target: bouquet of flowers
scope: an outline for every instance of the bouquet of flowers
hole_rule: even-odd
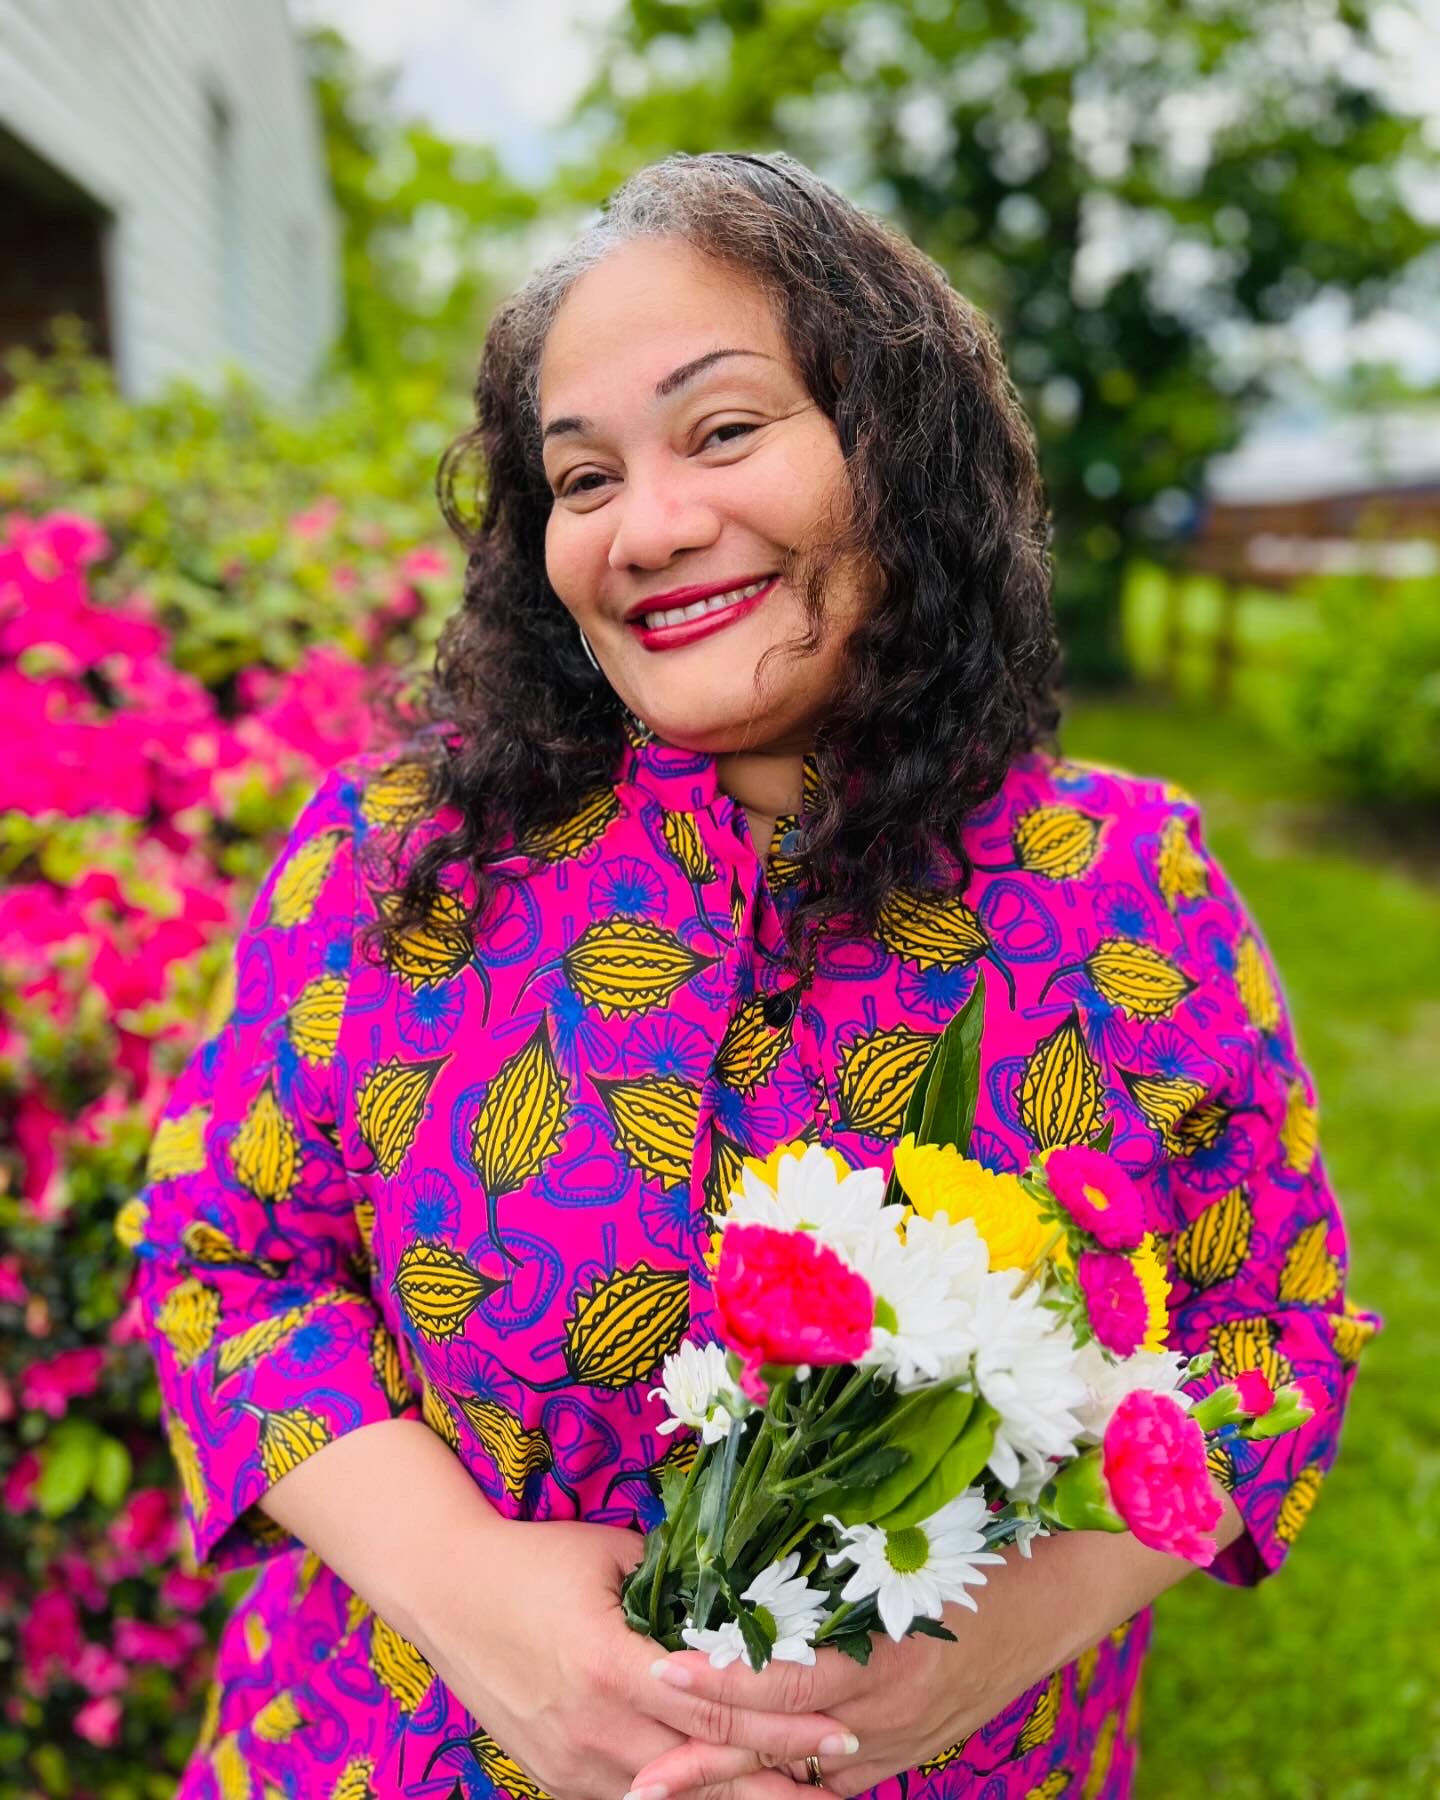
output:
[[[720,1342],[683,1344],[661,1367],[668,1432],[685,1425],[697,1434],[688,1467],[673,1457],[661,1490],[666,1513],[622,1592],[628,1622],[672,1649],[701,1648],[718,1667],[742,1657],[757,1670],[773,1659],[810,1663],[823,1644],[866,1662],[873,1632],[953,1636],[941,1622],[946,1601],[970,1606],[1005,1544],[1028,1556],[1033,1538],[1060,1529],[1129,1530],[1147,1545],[1207,1565],[1222,1509],[1206,1470],[1211,1439],[1272,1437],[1309,1419],[1318,1399],[1302,1381],[1273,1390],[1259,1371],[1244,1373],[1193,1404],[1184,1387],[1209,1369],[1210,1356],[1184,1358],[1166,1349],[1167,1281],[1136,1187],[1108,1151],[1109,1127],[1094,1142],[1040,1152],[1021,1175],[997,1174],[967,1156],[978,1084],[983,977],[916,1083],[889,1180],[815,1144],[792,1143],[747,1164],[716,1226],[711,1255]]]

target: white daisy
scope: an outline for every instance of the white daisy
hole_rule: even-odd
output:
[[[1004,1555],[986,1550],[983,1525],[988,1513],[982,1491],[972,1487],[917,1525],[893,1532],[868,1524],[844,1526],[832,1515],[826,1517],[846,1541],[841,1549],[826,1558],[832,1567],[848,1560],[856,1566],[840,1595],[847,1603],[875,1595],[881,1621],[892,1641],[901,1641],[916,1616],[940,1620],[945,1602],[956,1601],[978,1611],[966,1585],[985,1585],[987,1579],[979,1565],[1004,1563]]]
[[[805,1230],[843,1255],[872,1229],[884,1206],[885,1178],[879,1169],[868,1167],[843,1173],[836,1167],[838,1158],[819,1144],[810,1143],[799,1153],[779,1157],[773,1187],[749,1166],[744,1167],[740,1185],[732,1192],[729,1210],[712,1215],[718,1228],[731,1223],[759,1223],[784,1231]]]
[[[647,1398],[662,1397],[672,1416],[655,1428],[662,1436],[684,1425],[699,1430],[705,1443],[721,1442],[749,1408],[729,1378],[724,1347],[714,1342],[701,1346],[687,1340],[662,1363],[662,1386],[650,1389]]]
[[[907,1219],[905,1239],[885,1220],[855,1245],[848,1260],[870,1285],[876,1298],[872,1345],[858,1361],[892,1375],[901,1391],[939,1379],[967,1365],[976,1348],[973,1295],[987,1265],[986,1250],[971,1226],[968,1231],[912,1216]]]
[[[1014,1271],[1007,1270],[985,1276],[977,1296],[974,1325],[978,1345],[974,1376],[982,1396],[1000,1415],[988,1466],[1014,1499],[1034,1500],[1052,1473],[1050,1458],[1074,1456],[1082,1427],[1076,1410],[1085,1403],[1089,1390],[1075,1367],[1077,1350],[1071,1326],[1042,1304],[1042,1289],[1035,1283],[1016,1296]]]
[[[741,1598],[749,1602],[770,1645],[771,1660],[814,1664],[813,1636],[826,1616],[824,1591],[810,1588],[805,1578],[795,1574],[801,1558],[798,1549],[760,1573],[743,1592]],[[737,1623],[730,1621],[716,1628],[697,1630],[688,1619],[680,1635],[690,1647],[708,1652],[712,1667],[721,1668],[742,1657],[753,1668]]]
[[[1107,1358],[1093,1340],[1079,1349],[1075,1367],[1087,1386],[1087,1398],[1076,1410],[1085,1436],[1099,1443],[1116,1408],[1127,1394],[1141,1389],[1170,1393],[1188,1407],[1191,1397],[1177,1391],[1184,1374],[1186,1358],[1175,1352],[1139,1351],[1118,1363]]]

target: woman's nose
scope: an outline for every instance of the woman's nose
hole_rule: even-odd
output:
[[[667,566],[680,551],[707,547],[718,537],[719,522],[713,507],[703,503],[689,470],[651,467],[628,470],[623,488],[605,511],[615,525],[607,561],[612,568],[640,567],[658,570]]]

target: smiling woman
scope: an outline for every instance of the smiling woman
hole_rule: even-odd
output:
[[[983,1610],[944,1609],[956,1639],[880,1640],[865,1668],[820,1645],[804,1607],[786,1617],[787,1663],[720,1669],[632,1632],[617,1599],[667,1484],[695,1458],[695,1430],[673,1431],[655,1373],[680,1342],[714,1340],[710,1232],[746,1171],[800,1138],[888,1174],[912,1089],[938,1035],[986,980],[972,1211],[1009,1190],[1035,1155],[1108,1136],[1169,1267],[1147,1290],[1146,1342],[1167,1387],[1182,1356],[1213,1352],[1209,1386],[1256,1369],[1270,1385],[1310,1377],[1316,1417],[1284,1438],[1222,1445],[1196,1480],[1223,1514],[1217,1575],[1248,1584],[1281,1564],[1316,1498],[1369,1321],[1345,1309],[1345,1238],[1315,1137],[1315,1099],[1262,938],[1205,845],[1195,806],[1172,785],[1059,757],[1045,511],[1032,440],[989,326],[912,244],[785,157],[675,156],[634,176],[598,223],[499,309],[480,359],[476,423],[441,465],[441,504],[470,551],[464,592],[403,748],[337,769],[299,819],[236,950],[236,1011],[175,1084],[127,1230],[197,1556],[217,1569],[262,1564],[224,1636],[210,1724],[180,1788],[185,1798],[427,1796],[792,1800],[798,1782],[888,1800],[1027,1800],[1129,1793],[1148,1602],[1191,1567],[1126,1535],[1069,1531],[989,1567]],[[971,1324],[1001,1408],[991,1466],[1039,1474],[1124,1403],[1123,1376],[1096,1347],[1084,1402],[978,1310]],[[881,1591],[945,1550],[910,1531],[864,1546]],[[769,1607],[790,1579],[774,1567],[746,1592]],[[958,1501],[967,1544],[982,1501]]]

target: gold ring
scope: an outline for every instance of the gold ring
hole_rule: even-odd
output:
[[[812,1754],[805,1758],[808,1782],[813,1787],[824,1787],[824,1780],[818,1757]]]

